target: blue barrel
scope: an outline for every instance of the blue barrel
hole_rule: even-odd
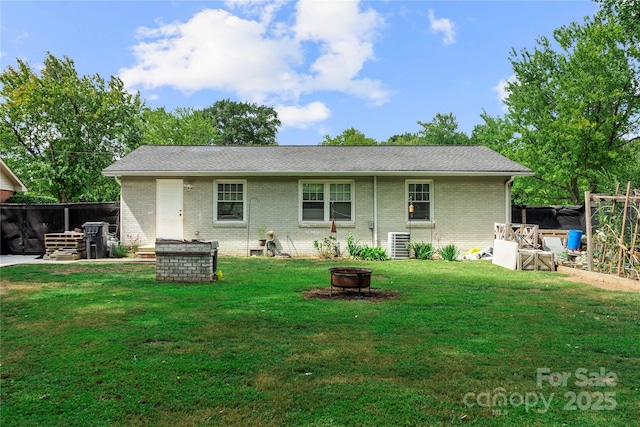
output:
[[[581,243],[583,232],[584,231],[574,229],[570,229],[568,232],[567,247],[568,250],[579,250],[581,247]]]

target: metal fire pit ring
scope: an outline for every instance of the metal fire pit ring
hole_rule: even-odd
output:
[[[347,288],[358,288],[358,295],[361,295],[361,289],[368,288],[370,293],[371,274],[372,270],[370,269],[354,267],[335,267],[329,269],[331,276],[331,286],[330,295],[332,295],[332,290],[334,286],[344,289]]]

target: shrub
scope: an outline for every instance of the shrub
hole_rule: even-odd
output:
[[[359,259],[369,261],[382,261],[387,259],[388,257],[385,249],[380,247],[371,247],[367,245],[363,245],[358,242],[354,237],[352,233],[349,233],[347,239],[347,248],[350,256],[355,259]]]
[[[55,204],[59,203],[57,199],[53,197],[49,196],[45,196],[32,194],[22,193],[18,193],[13,195],[7,199],[6,203],[27,204]]]
[[[319,240],[314,241],[313,245],[317,252],[320,258],[325,258],[325,259],[337,257],[339,256],[339,249],[336,241],[336,237],[331,235],[332,236],[325,237],[322,242],[318,241]]]
[[[439,252],[440,252],[440,256],[445,260],[450,261],[454,261],[459,257],[460,253],[460,251],[455,244],[451,243],[441,248]]]
[[[112,247],[111,245],[110,253],[111,257],[116,258],[121,258],[126,257],[128,252],[126,247],[118,242],[114,243]]]
[[[437,252],[436,248],[430,243],[419,242],[417,241],[413,241],[407,244],[407,248],[414,253],[416,258],[422,260],[427,260],[432,259]]]

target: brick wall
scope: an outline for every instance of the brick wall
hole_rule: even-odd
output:
[[[3,203],[8,199],[14,194],[14,191],[12,190],[1,189],[0,192],[0,203]]]
[[[217,247],[217,242],[173,241],[159,241],[155,242],[156,260],[156,280],[162,282],[210,282],[216,279],[216,275],[214,259],[214,252]]]
[[[121,240],[125,245],[130,243],[128,239],[138,237],[141,245],[153,244],[156,237],[155,232],[156,210],[156,190],[154,178],[148,178],[128,177],[122,179],[121,194]]]
[[[373,219],[373,177],[352,177],[355,183],[355,221],[351,224],[337,223],[337,235],[342,251],[346,250],[346,239],[349,231],[362,243],[372,246],[376,244],[387,248],[387,232],[411,232],[413,239],[435,243],[434,234],[442,235],[441,244],[454,243],[464,250],[476,247],[483,248],[493,243],[493,223],[507,221],[504,177],[423,177],[433,181],[434,217],[437,221],[437,225],[406,221],[405,180],[417,177],[378,177],[378,236],[374,236],[369,224]],[[246,181],[245,223],[229,223],[213,222],[214,176],[202,177],[181,177],[192,185],[192,189],[183,193],[184,239],[217,240],[220,244],[220,253],[227,255],[247,255],[250,249],[258,249],[258,227],[262,225],[275,232],[278,249],[293,256],[315,256],[313,242],[328,236],[330,224],[301,224],[298,220],[299,187],[297,177],[237,177]],[[122,182],[122,236],[125,243],[127,234],[140,235],[142,244],[152,244],[156,237],[155,225],[156,215],[155,192],[156,178],[135,178],[123,177]]]

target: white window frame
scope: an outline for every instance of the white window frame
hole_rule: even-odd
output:
[[[330,190],[331,184],[350,184],[350,189],[351,219],[345,221],[336,219],[336,223],[343,224],[355,224],[355,180],[336,180],[328,179],[316,180],[310,179],[308,180],[299,180],[299,189],[298,206],[299,212],[298,219],[300,224],[320,224],[324,225],[331,222],[331,195]],[[304,184],[323,184],[323,189],[324,197],[323,204],[324,212],[322,220],[303,220],[303,190]]]
[[[247,180],[229,179],[223,179],[221,180],[214,180],[213,191],[213,222],[219,224],[246,224],[247,204]],[[218,184],[242,184],[242,201],[243,205],[242,212],[242,219],[222,220],[218,219]]]
[[[405,221],[410,222],[416,224],[432,224],[434,219],[434,181],[429,179],[412,179],[408,180],[405,180],[405,201],[407,202],[405,208]],[[410,204],[409,199],[410,196],[409,189],[410,184],[427,184],[429,187],[429,220],[421,219],[412,218],[408,208]]]

